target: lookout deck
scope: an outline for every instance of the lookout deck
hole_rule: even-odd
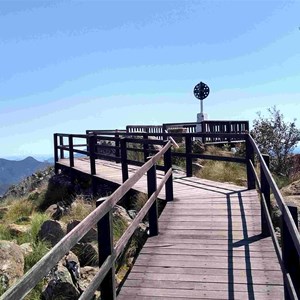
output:
[[[117,299],[257,299],[284,299],[283,276],[274,249],[271,237],[265,238],[261,235],[261,215],[260,203],[256,190],[249,190],[245,188],[227,183],[220,183],[174,173],[173,179],[174,197],[173,202],[168,202],[159,219],[159,236],[149,237],[134,265],[119,294]],[[121,165],[106,161],[96,160],[96,177],[122,185]],[[76,158],[73,169],[89,174],[89,160],[85,158]],[[142,192],[147,192],[147,181],[145,175],[133,188]],[[135,172],[139,167],[129,165],[129,176]],[[68,160],[60,159],[59,164],[68,166]],[[159,184],[161,174],[157,170],[157,178]],[[163,191],[158,197],[164,199]]]

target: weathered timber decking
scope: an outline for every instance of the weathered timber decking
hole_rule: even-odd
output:
[[[229,299],[283,299],[283,278],[276,256],[271,238],[264,238],[260,235],[261,229],[260,202],[255,190],[246,190],[246,188],[224,183],[219,183],[193,177],[189,178],[174,174],[174,201],[168,203],[159,219],[159,235],[148,239],[136,261],[118,296],[118,300],[129,299]],[[110,162],[97,160],[97,176],[106,180],[121,184],[121,178],[120,165]],[[75,168],[83,172],[89,173],[89,161],[84,158],[75,159]],[[138,182],[134,188],[145,193],[147,188],[146,179]],[[134,172],[137,167],[129,166],[130,172]],[[61,164],[67,165],[67,161],[60,160]],[[164,197],[163,192],[159,198]]]

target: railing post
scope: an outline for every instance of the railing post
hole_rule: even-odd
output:
[[[188,177],[192,177],[192,158],[190,154],[192,153],[192,143],[191,136],[189,135],[185,135],[185,139],[186,155],[186,176]]]
[[[166,201],[172,201],[173,199],[173,178],[172,173],[169,178],[167,180],[165,184],[165,189]],[[165,174],[167,173],[170,168],[172,168],[172,156],[171,147],[165,152],[164,156],[164,160]],[[165,145],[167,142],[169,141],[165,141]]]
[[[59,145],[62,146],[64,145],[63,136],[59,136]],[[60,150],[60,158],[63,159],[64,159],[64,151],[62,147]]]
[[[149,210],[148,217],[149,215],[149,234],[150,236],[154,236],[158,235],[158,213],[157,200],[156,198],[154,202],[152,205]],[[147,172],[147,180],[148,194],[148,198],[155,192],[157,188],[156,173],[156,167],[154,164]]]
[[[145,163],[147,160],[148,155],[149,157],[149,145],[145,143],[143,143],[143,147],[144,161]],[[143,134],[143,139],[146,139],[144,140],[148,139],[148,135],[147,134]]]
[[[112,214],[110,210],[107,214],[102,217],[97,224],[98,238],[99,267],[101,267],[104,262],[108,256],[112,255],[113,249],[113,241],[112,218]],[[100,285],[101,295],[101,299],[106,300],[116,300],[116,293],[115,272],[115,268],[114,264],[113,264],[101,283]],[[97,207],[103,203],[106,198],[100,198],[96,203]]]
[[[89,147],[90,165],[90,167],[91,175],[95,175],[96,173],[95,156],[95,152],[96,140],[97,140],[95,135],[93,134],[91,135],[89,135],[89,144],[88,142]]]
[[[70,167],[74,167],[74,154],[73,150],[74,152],[73,145],[73,136],[71,135],[70,134],[68,138],[69,144],[69,159]]]
[[[247,174],[247,180],[248,188],[249,190],[254,189],[255,189],[255,177],[253,173],[250,161],[252,161],[252,162],[254,166],[254,150],[252,145],[250,141],[250,136],[248,135],[246,139],[246,148]]]
[[[270,186],[265,175],[261,164],[260,163],[260,167],[261,187],[261,194],[264,195],[269,214],[271,212],[270,193]],[[267,219],[264,213],[263,205],[262,202],[262,198],[261,200],[261,223],[262,235],[265,236],[270,236],[269,227],[268,229]],[[262,156],[268,168],[269,168],[269,156],[265,154],[262,155]]]
[[[300,276],[300,268],[299,261],[300,257],[299,256],[288,228],[285,221],[286,214],[284,210],[281,217],[282,219],[282,228],[281,232],[282,238],[281,236],[282,242],[282,257],[284,265],[286,272],[290,274],[294,287],[298,297],[300,297],[300,284],[299,280]],[[297,206],[291,203],[288,207],[296,226],[298,229],[298,213]],[[289,295],[288,289],[284,281],[284,288],[285,300],[291,299]]]
[[[57,138],[58,136],[55,132],[54,137],[54,162],[55,174],[58,174],[58,167],[57,163],[59,159],[58,152],[58,145]]]
[[[120,142],[121,150],[121,159],[122,173],[122,177],[123,183],[127,180],[129,176],[128,173],[127,153],[127,151],[126,138],[121,138]]]
[[[115,137],[115,148],[116,146],[115,151],[116,160],[117,164],[119,162],[120,154],[120,148],[119,150],[120,144],[119,135],[118,130],[116,130]]]

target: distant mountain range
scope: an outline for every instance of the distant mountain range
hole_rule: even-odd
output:
[[[31,157],[24,158],[26,159],[15,161],[17,160],[9,160],[0,158],[0,196],[4,194],[9,187],[13,184],[17,183],[21,180],[35,172],[39,170],[43,169],[53,164],[46,162],[41,162]]]

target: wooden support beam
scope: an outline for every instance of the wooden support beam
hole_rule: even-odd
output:
[[[99,268],[101,268],[103,264],[109,256],[113,254],[113,241],[112,214],[111,210],[102,217],[97,224],[98,236],[99,265]],[[115,270],[114,264],[112,264],[111,267],[104,278],[100,285],[101,295],[101,299],[106,300],[115,300],[116,298]],[[100,198],[96,203],[98,208],[107,198]]]
[[[270,186],[267,179],[263,169],[261,165],[260,164],[261,188],[261,194],[264,195],[269,214],[270,212],[271,214],[270,192]],[[262,235],[268,237],[266,236],[270,236],[270,233],[267,222],[267,218],[264,212],[262,200],[261,198],[261,219]],[[262,155],[267,167],[269,168],[269,156],[267,155]]]
[[[156,198],[153,204],[152,204],[148,214],[149,218],[149,234],[150,236],[154,236],[158,235],[158,213],[157,200]],[[150,198],[157,188],[156,171],[156,167],[154,164],[147,172],[147,180],[148,194],[148,198]]]
[[[297,249],[294,244],[291,234],[286,223],[284,219],[284,215],[282,215],[282,231],[281,229],[282,237],[282,257],[285,269],[288,274],[290,274],[291,279],[298,297],[300,297],[300,284],[299,280],[300,276],[300,258]],[[297,206],[293,204],[288,204],[288,208],[298,229],[298,213]],[[285,286],[284,290],[285,296],[285,300],[293,299],[289,295],[288,289],[285,281]]]

